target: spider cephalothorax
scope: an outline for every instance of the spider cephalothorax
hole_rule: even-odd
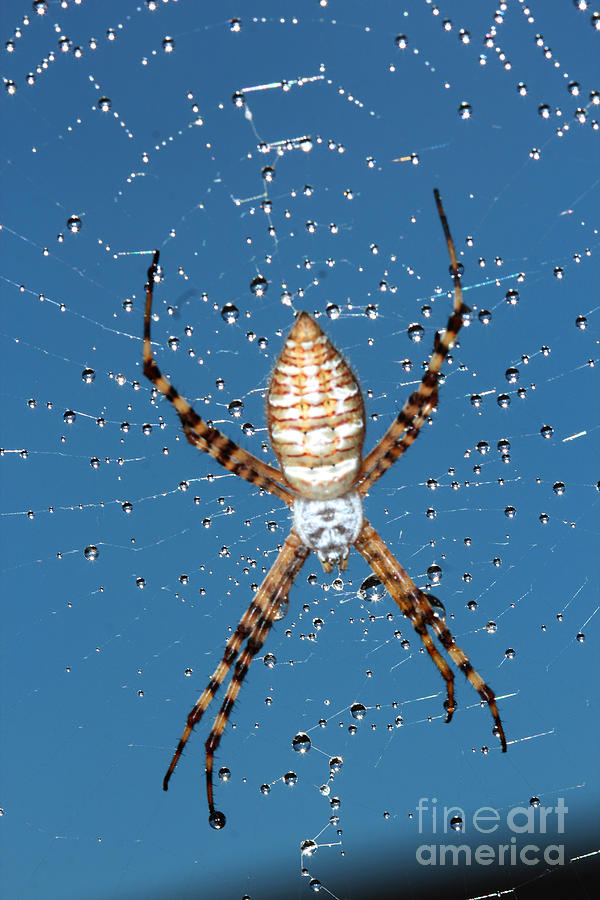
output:
[[[413,442],[438,400],[438,372],[462,325],[465,312],[456,253],[437,189],[435,198],[450,257],[454,288],[453,309],[444,332],[436,335],[433,353],[418,390],[410,396],[385,434],[365,458],[362,453],[365,430],[364,406],[360,387],[346,361],[308,313],[299,313],[274,368],[267,398],[267,419],[271,443],[281,469],[266,464],[203,421],[160,371],[154,359],[150,339],[151,308],[160,252],[156,251],[148,275],[144,327],[144,373],[176,409],[188,440],[235,474],[283,500],[292,510],[293,526],[276,559],[227,644],[220,663],[192,710],[163,782],[165,789],[190,735],[233,666],[234,670],[222,705],[206,742],[206,771],[209,823],[217,830],[225,825],[225,816],[213,806],[213,758],[252,658],[259,652],[309,552],[315,551],[327,573],[336,565],[345,570],[351,545],[363,556],[405,616],[409,618],[446,683],[446,722],[450,721],[455,710],[453,672],[436,647],[428,629],[433,631],[446,651],[489,707],[503,752],[508,748],[494,695],[435,611],[440,602],[418,588],[362,513],[362,497]]]

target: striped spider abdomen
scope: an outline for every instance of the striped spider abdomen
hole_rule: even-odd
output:
[[[287,338],[273,371],[267,397],[267,421],[270,439],[287,483],[303,497],[322,500],[344,495],[354,483],[361,467],[365,425],[364,404],[360,387],[348,364],[309,314],[303,311],[298,316]]]

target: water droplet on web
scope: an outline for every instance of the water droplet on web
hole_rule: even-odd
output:
[[[258,275],[251,280],[250,286],[250,290],[255,296],[260,297],[264,295],[268,288],[268,282],[262,275]]]
[[[233,324],[238,319],[239,315],[239,310],[235,305],[231,303],[226,303],[221,309],[220,314],[223,320],[228,324]]]
[[[82,227],[82,223],[81,219],[77,216],[73,214],[67,221],[66,225],[68,230],[75,234],[79,232]]]
[[[351,715],[357,720],[361,720],[365,717],[366,713],[366,707],[361,703],[354,703],[350,708]]]
[[[506,517],[510,518],[514,518],[516,515],[516,508],[512,506],[507,506],[504,511]]]
[[[263,661],[265,666],[269,668],[274,668],[276,664],[276,656],[272,653],[267,653],[264,657]]]
[[[472,114],[472,106],[467,102],[462,102],[459,107],[458,110],[459,117],[464,120],[470,119]]]
[[[418,323],[413,323],[408,327],[407,332],[409,339],[416,343],[421,341],[424,335],[424,330],[423,326]]]
[[[505,656],[508,660],[512,660],[515,658],[516,654],[514,649],[510,648],[508,648],[505,652]]]
[[[495,634],[497,631],[497,623],[493,621],[488,621],[485,627],[487,633],[491,634]]]
[[[219,769],[218,776],[223,782],[227,782],[231,775],[229,768],[224,766]]]
[[[343,763],[343,758],[340,756],[334,756],[330,758],[329,762],[330,774],[337,774],[341,770]],[[336,798],[333,798],[331,802],[332,806]],[[339,808],[339,804],[338,807],[333,808]]]
[[[127,501],[126,501],[122,503],[122,509],[126,514],[130,514],[133,510],[133,506],[131,502]]]
[[[228,405],[228,411],[230,415],[234,417],[239,418],[244,408],[244,405],[242,401],[237,399],[231,401]]]
[[[426,572],[428,578],[432,584],[439,584],[442,579],[442,570],[440,566],[436,564],[431,564],[428,568]],[[430,598],[430,604],[433,599],[435,598]]]
[[[506,302],[510,305],[514,306],[518,304],[519,300],[519,291],[515,289],[509,289],[506,293],[505,298]]]
[[[458,832],[462,832],[463,828],[463,819],[459,816],[455,816],[450,819],[450,826],[454,831]]]
[[[580,632],[576,635],[576,639],[579,643],[583,643],[585,640],[585,636],[583,632]]]
[[[306,733],[302,732],[298,732],[292,740],[292,748],[297,752],[304,754],[310,750],[311,746],[311,739]]]
[[[584,316],[578,316],[575,321],[576,327],[581,330],[585,330],[587,328],[588,322],[587,318]]]
[[[402,50],[406,49],[408,45],[408,38],[402,34],[398,34],[395,39],[395,43],[398,48]]]
[[[308,839],[301,842],[300,847],[302,855],[308,856],[312,856],[317,850],[318,846],[314,840]]]
[[[559,481],[557,481],[553,486],[553,490],[557,495],[562,496],[565,492],[566,491],[566,487],[564,483]]]
[[[102,112],[106,112],[110,111],[111,107],[111,99],[107,97],[103,97],[98,100],[98,107]]]
[[[297,774],[292,771],[288,771],[283,777],[283,783],[289,786],[294,786],[297,782]]]
[[[94,545],[88,545],[84,550],[84,556],[87,560],[92,561],[97,560],[99,556],[99,552],[98,548]]]
[[[544,425],[540,430],[541,437],[548,439],[553,435],[554,429],[549,425]]]
[[[82,372],[81,376],[83,381],[88,384],[92,383],[95,378],[95,371],[90,368],[85,368]]]
[[[63,415],[63,420],[66,424],[70,425],[74,423],[76,419],[76,413],[71,410],[66,410]]]
[[[369,602],[377,602],[382,600],[385,595],[386,591],[381,581],[374,573],[365,578],[357,592],[360,599]]]

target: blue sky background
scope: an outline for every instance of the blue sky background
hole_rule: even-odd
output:
[[[597,366],[599,37],[589,6],[510,3],[502,16],[494,4],[258,2],[230,8],[221,3],[53,3],[40,15],[28,4],[3,2],[2,189],[2,624],[4,896],[14,898],[301,897],[315,878],[326,896],[356,897],[401,885],[405,896],[476,896],[507,888],[583,895],[600,841],[594,815],[598,802],[598,425]],[[369,448],[419,381],[422,364],[450,310],[447,252],[431,193],[439,186],[464,270],[465,299],[475,312],[447,366],[434,424],[374,489],[365,512],[419,585],[427,585],[430,565],[442,567],[436,588],[457,640],[496,692],[510,748],[501,754],[477,695],[457,672],[458,713],[444,726],[441,677],[388,597],[366,602],[356,593],[369,570],[356,553],[341,580],[309,559],[265,648],[278,658],[273,669],[255,660],[217,757],[232,775],[215,787],[229,824],[218,834],[207,826],[203,770],[208,721],[193,736],[166,795],[160,783],[186,717],[289,527],[288,512],[189,447],[167,402],[154,405],[140,366],[143,288],[150,257],[136,254],[159,246],[165,279],[156,290],[155,342],[158,361],[202,415],[269,461],[263,399],[270,371],[293,317],[281,294],[315,315],[351,362],[366,394]],[[514,807],[534,808],[535,834],[517,836],[516,845],[564,843],[566,866],[420,866],[415,855],[422,844],[481,843],[471,818],[482,805],[496,809],[503,823]],[[446,834],[416,811],[420,800],[463,810],[463,832]],[[543,806],[568,805],[564,834],[541,835],[533,797]],[[300,730],[311,735],[312,749],[302,756],[290,744]],[[262,298],[248,289],[257,273],[270,285]],[[505,825],[483,843],[511,842]],[[406,335],[413,323],[426,330],[419,344]],[[320,846],[302,859],[299,845],[310,838]],[[233,325],[220,314],[227,303],[239,310]],[[368,708],[362,721],[349,712],[356,701]],[[245,87],[246,105],[238,109],[231,96]],[[272,184],[260,175],[265,165],[276,169]],[[338,755],[344,765],[331,777],[330,760]]]

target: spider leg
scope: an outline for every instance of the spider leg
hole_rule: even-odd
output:
[[[247,638],[247,644],[235,666],[230,684],[223,703],[206,743],[206,761],[207,793],[210,816],[209,820],[213,827],[220,828],[225,824],[225,816],[214,808],[213,797],[212,770],[214,753],[218,746],[232,708],[253,657],[261,649],[280,608],[310,551],[302,544],[296,532],[292,530],[249,607],[242,617],[234,633],[228,640],[222,659],[205,689],[188,715],[186,724],[163,782],[163,789],[167,791],[169,781],[194,727],[200,720],[231,668],[243,643]]]
[[[439,192],[436,188],[434,194],[449,253],[454,285],[453,311],[449,318],[445,331],[435,337],[433,353],[418,390],[410,396],[392,424],[378,443],[364,459],[361,469],[356,481],[359,494],[363,496],[394,462],[404,453],[417,437],[421,427],[438,401],[438,373],[449,350],[455,340],[463,324],[463,317],[470,310],[463,302],[459,268],[454,245]]]
[[[448,654],[489,707],[494,721],[494,733],[499,737],[503,753],[508,748],[494,693],[472,666],[468,657],[458,645],[444,622],[436,616],[429,597],[417,587],[371,525],[365,520],[360,534],[354,545],[384,585],[404,614],[408,616],[447,683],[447,699],[444,705],[447,711],[446,722],[450,721],[455,708],[453,690],[453,676],[447,664],[436,649],[427,631],[426,625],[433,629]]]
[[[240,447],[217,429],[208,425],[179,393],[161,372],[153,356],[150,337],[153,294],[159,259],[159,251],[155,250],[153,261],[148,271],[144,323],[143,356],[143,370],[145,375],[174,406],[178,414],[188,441],[199,449],[207,453],[228,470],[283,500],[288,506],[294,501],[291,492],[282,485],[283,477],[280,471],[264,463],[252,454]]]

